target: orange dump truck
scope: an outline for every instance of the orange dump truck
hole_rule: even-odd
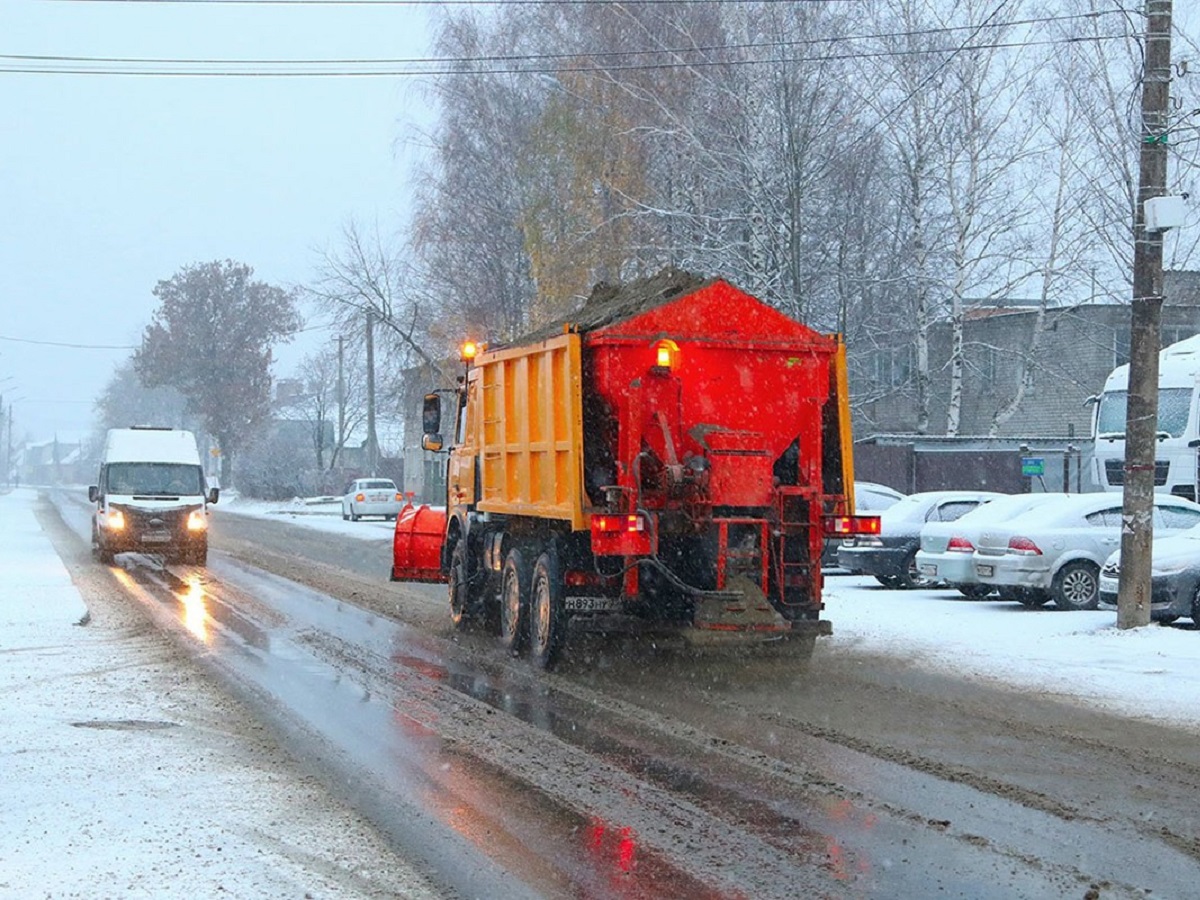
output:
[[[853,516],[851,440],[844,351],[839,337],[817,333],[721,280],[670,272],[621,287],[600,286],[572,318],[514,345],[485,347],[470,360],[454,399],[450,433],[443,439],[439,395],[427,395],[424,413],[425,449],[448,448],[446,508],[408,505],[396,522],[392,580],[448,581],[452,620],[491,624],[514,655],[525,651],[542,668],[552,665],[574,627],[667,627],[697,634],[803,638],[810,650],[816,635],[830,633],[822,612],[820,555],[826,536],[878,530],[878,518]]]

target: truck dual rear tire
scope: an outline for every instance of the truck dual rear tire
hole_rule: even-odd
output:
[[[567,626],[567,614],[565,608],[562,576],[557,555],[552,548],[539,555],[533,569],[530,605],[530,641],[529,654],[532,661],[537,667],[546,670],[551,669],[558,659],[566,636]]]
[[[529,641],[531,567],[520,547],[513,547],[508,552],[502,569],[499,617],[501,643],[514,657],[523,652]]]

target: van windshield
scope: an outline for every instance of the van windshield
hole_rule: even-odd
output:
[[[116,494],[167,496],[204,495],[204,483],[201,469],[195,465],[172,463],[130,462],[108,464],[106,492]]]
[[[1160,390],[1158,401],[1158,431],[1176,438],[1182,436],[1187,425],[1191,401],[1192,391],[1188,388],[1168,388]],[[1097,423],[1097,436],[1118,435],[1123,437],[1126,427],[1127,391],[1112,391],[1102,394]]]

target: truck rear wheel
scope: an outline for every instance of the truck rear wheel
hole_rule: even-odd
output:
[[[520,548],[512,547],[506,556],[502,574],[499,615],[501,643],[513,655],[519,655],[528,643],[529,635],[531,569]]]
[[[550,548],[538,557],[533,570],[530,606],[531,619],[529,652],[531,660],[541,669],[550,670],[557,660],[566,636],[566,615],[561,574],[556,553]]]

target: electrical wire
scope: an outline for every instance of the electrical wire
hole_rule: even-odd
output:
[[[809,5],[838,2],[845,3],[854,0],[42,0],[44,2],[128,5],[235,6],[281,7],[294,6],[418,7],[423,6],[499,6],[528,5],[553,6],[557,5],[592,6],[730,4],[737,5],[749,3],[781,5],[799,2]]]
[[[34,63],[118,64],[125,65],[217,66],[424,65],[456,66],[483,63],[508,63],[584,59],[589,60],[656,55],[674,55],[822,45],[924,36],[945,35],[986,28],[1005,28],[1097,19],[1104,15],[1117,15],[1120,11],[1112,11],[1020,19],[975,26],[971,25],[949,26],[896,32],[855,35],[836,35],[818,38],[660,48],[561,53],[486,55],[453,57],[343,58],[309,59],[238,59],[86,56],[23,54],[0,54],[0,59]]]
[[[37,340],[0,335],[0,341],[43,346],[48,346],[75,349],[102,350],[138,350],[139,346],[125,345],[97,345]]]
[[[919,87],[923,85],[957,55],[970,51],[1086,43],[1125,39],[1123,33],[1037,41],[1017,41],[970,44],[966,43],[953,47],[912,50],[881,50],[799,57],[781,56],[757,59],[711,60],[607,66],[602,65],[556,66],[419,69],[393,68],[389,69],[333,70],[314,69],[242,70],[231,69],[105,68],[101,64],[73,66],[26,66],[0,63],[0,73],[116,76],[139,77],[321,78],[386,77],[431,77],[534,74],[557,75],[564,73],[605,73],[804,63],[818,63],[947,53],[951,55]]]

